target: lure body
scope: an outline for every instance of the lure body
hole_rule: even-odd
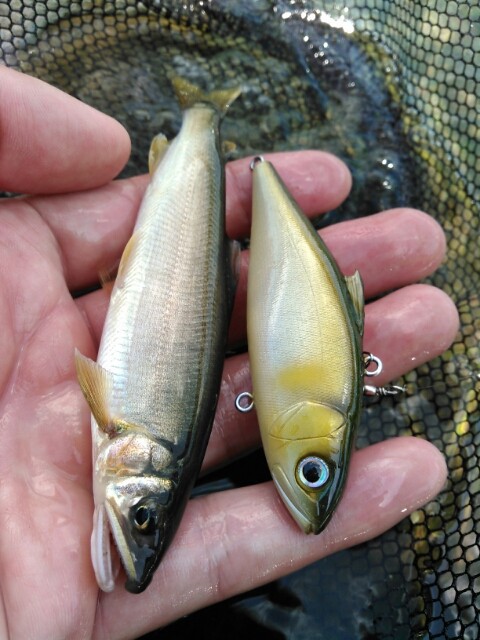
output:
[[[186,104],[181,131],[168,147],[161,137],[154,139],[150,153],[151,179],[142,203],[133,235],[124,251],[113,290],[96,364],[77,353],[77,369],[81,386],[92,410],[92,420],[95,512],[92,539],[92,559],[99,587],[108,592],[114,588],[114,572],[110,546],[110,533],[114,540],[127,576],[126,588],[133,592],[144,591],[177,527],[202,461],[214,415],[221,377],[233,286],[229,276],[229,259],[224,220],[224,170],[219,148],[219,123],[222,113],[239,92],[214,93],[211,101],[185,82],[177,90]]]
[[[270,162],[258,161],[253,166],[253,203],[247,311],[249,353],[254,397],[266,458],[276,487],[292,516],[306,533],[318,533],[326,526],[344,488],[354,432],[359,420],[362,393],[363,369],[361,338],[363,331],[363,289],[358,271],[350,278],[343,277],[330,253],[316,231],[289,194]]]

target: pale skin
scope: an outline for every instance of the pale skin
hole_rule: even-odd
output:
[[[329,554],[380,534],[440,492],[447,476],[441,454],[429,443],[415,438],[396,438],[354,453],[345,495],[326,530],[318,536],[305,536],[290,519],[270,482],[191,500],[176,537],[147,591],[140,595],[127,594],[120,579],[113,594],[99,593],[91,567],[89,543],[92,519],[90,413],[79,388],[74,371],[74,348],[95,359],[109,296],[102,290],[74,299],[70,293],[96,283],[99,272],[117,261],[132,229],[147,177],[111,182],[127,160],[130,149],[128,135],[118,123],[44,84],[0,67],[0,189],[38,195],[0,202],[0,431],[0,638],[134,638],[191,612],[284,575]],[[384,383],[443,352],[453,339],[459,323],[454,305],[444,293],[430,286],[413,284],[440,265],[446,248],[442,230],[427,214],[404,208],[333,226],[322,234],[345,273],[360,269],[368,297],[395,290],[366,308],[365,348],[383,358],[385,368],[379,383]],[[308,216],[333,208],[347,196],[352,180],[343,164],[331,156],[317,151],[268,155]],[[203,470],[222,464],[260,443],[255,414],[239,415],[233,407],[236,394],[250,388],[247,354],[226,359],[219,406]],[[227,227],[231,238],[249,235],[251,180],[247,158],[227,165]],[[248,255],[244,253],[230,336],[232,344],[245,336],[245,295]]]

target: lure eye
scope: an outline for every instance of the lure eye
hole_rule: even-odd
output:
[[[152,505],[144,504],[136,507],[133,517],[133,522],[136,529],[141,533],[145,535],[150,535],[154,533],[157,527],[159,518],[157,509]]]
[[[299,461],[297,468],[297,476],[300,483],[307,489],[317,489],[324,485],[328,480],[330,473],[328,466],[321,458],[314,456],[309,456]]]

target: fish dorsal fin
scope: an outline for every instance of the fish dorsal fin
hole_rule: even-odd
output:
[[[345,282],[353,304],[355,312],[355,318],[357,326],[361,335],[363,335],[364,327],[364,307],[365,305],[363,283],[359,272],[357,269],[352,276],[345,276]]]
[[[75,362],[78,380],[84,396],[88,403],[92,413],[100,429],[110,436],[119,431],[117,426],[116,426],[111,414],[109,403],[112,388],[111,375],[102,367],[97,363],[81,354],[78,350],[75,350]]]
[[[232,275],[233,280],[235,289],[236,289],[238,282],[240,278],[241,262],[241,245],[239,241],[235,240],[228,240],[228,252],[229,270]]]
[[[241,246],[239,242],[235,240],[225,240],[227,243],[227,302],[230,313],[233,309],[235,295],[240,277],[241,261]]]
[[[223,115],[236,98],[241,94],[241,87],[228,88],[214,91],[207,93],[203,91],[197,86],[183,78],[176,76],[171,81],[178,101],[182,109],[187,109],[191,107],[196,103],[202,102],[206,102],[214,105],[220,112]]]
[[[149,171],[151,176],[160,164],[168,148],[169,143],[166,137],[162,134],[157,134],[152,140],[149,151],[148,159]]]

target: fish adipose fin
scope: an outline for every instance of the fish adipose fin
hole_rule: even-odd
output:
[[[157,134],[153,139],[150,146],[148,159],[149,171],[151,176],[160,164],[168,148],[169,143],[166,137],[162,134]]]
[[[363,335],[364,327],[364,307],[365,305],[363,283],[359,272],[357,269],[352,276],[345,276],[345,280],[355,311],[355,315],[356,323],[361,336]]]
[[[85,398],[89,405],[96,422],[101,430],[110,436],[115,435],[118,431],[118,427],[116,423],[112,418],[108,404],[108,400],[111,395],[111,383],[110,374],[102,367],[92,360],[84,356],[77,350],[75,350],[75,362],[78,380]]]
[[[214,105],[220,112],[223,115],[236,98],[241,94],[241,87],[236,87],[213,91],[209,93],[203,92],[200,88],[181,77],[175,76],[171,81],[178,101],[182,109],[187,109],[197,103],[206,102]]]
[[[224,140],[221,144],[222,149],[223,157],[227,160],[234,157],[233,156],[237,150],[237,146],[235,142],[228,140]]]

